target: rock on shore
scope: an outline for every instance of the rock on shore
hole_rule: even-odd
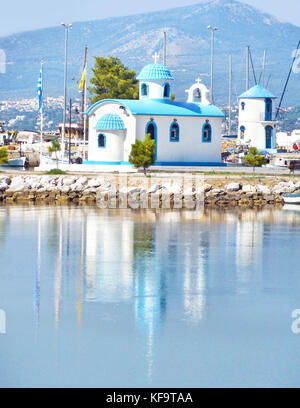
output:
[[[162,208],[170,202],[171,208],[176,208],[176,201],[180,197],[184,200],[197,200],[201,196],[207,206],[228,207],[240,206],[247,207],[270,205],[283,205],[282,194],[300,191],[300,182],[280,182],[272,187],[261,184],[254,185],[231,182],[223,188],[217,188],[210,184],[203,184],[198,192],[194,187],[188,194],[181,183],[171,183],[164,180],[156,183],[151,180],[151,186],[145,188],[135,184],[123,187],[115,179],[104,176],[92,177],[67,175],[63,176],[33,175],[10,176],[0,175],[0,201],[6,203],[23,202],[29,202],[49,204],[69,202],[87,204],[100,203],[96,200],[108,200],[113,197],[115,204],[115,208],[119,208],[118,204],[127,200],[130,202],[142,200],[147,201],[154,197],[158,200],[156,208]]]

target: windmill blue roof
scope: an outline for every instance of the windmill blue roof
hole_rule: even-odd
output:
[[[123,121],[119,115],[115,114],[104,114],[98,121],[95,127],[96,130],[124,130],[125,126]]]
[[[103,103],[114,102],[119,104],[129,110],[134,115],[164,116],[171,116],[178,117],[182,116],[193,117],[224,117],[223,113],[220,109],[213,105],[204,105],[196,103],[179,102],[159,99],[135,100],[108,99],[106,100],[102,100],[91,106],[87,112],[88,115],[98,106]],[[100,122],[102,118],[98,121]]]
[[[241,97],[238,97],[242,99],[247,98],[269,98],[273,99],[278,98],[265,89],[260,85],[257,85],[253,87],[246,92],[239,96]]]
[[[149,64],[143,68],[137,78],[139,80],[164,79],[162,80],[174,80],[174,79],[171,74],[171,73],[167,67],[161,64]]]

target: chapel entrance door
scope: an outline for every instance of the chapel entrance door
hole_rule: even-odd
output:
[[[157,131],[156,124],[153,122],[151,122],[147,124],[146,129],[146,134],[150,134],[151,139],[155,141],[155,159],[157,159]]]

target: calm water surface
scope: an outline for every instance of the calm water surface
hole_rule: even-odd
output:
[[[0,308],[6,313],[6,334],[0,334],[0,387],[64,386],[71,387],[149,387],[259,386],[300,387],[300,336],[292,333],[292,311],[300,308],[300,212],[292,210],[269,210],[257,213],[252,211],[220,213],[212,210],[199,219],[196,213],[104,211],[95,208],[59,207],[0,207]]]

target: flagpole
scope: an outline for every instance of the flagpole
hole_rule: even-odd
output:
[[[86,148],[85,150],[86,142],[86,131],[87,119],[86,115],[87,99],[87,63],[86,61],[85,70],[85,76],[84,93],[84,130],[83,128],[84,136],[84,159],[86,159]]]
[[[43,99],[41,101],[41,107],[40,111],[41,119],[40,139],[40,142],[42,146],[43,140]],[[41,89],[43,93],[43,70],[44,61],[42,58],[41,63]],[[43,98],[43,94],[42,95]]]

